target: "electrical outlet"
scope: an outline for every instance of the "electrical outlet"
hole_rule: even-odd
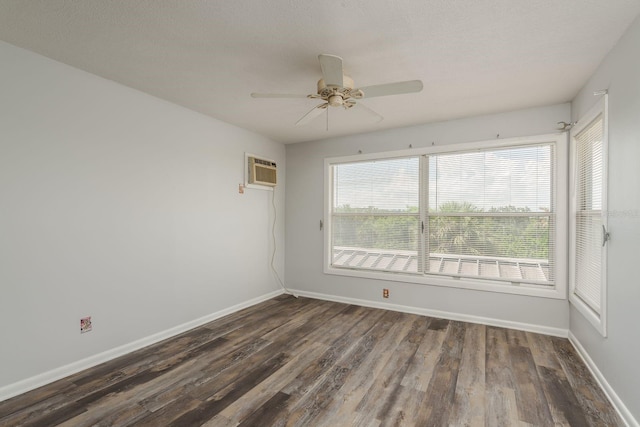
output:
[[[383,289],[383,298],[389,298],[389,289]]]
[[[92,325],[91,316],[89,316],[80,319],[80,332],[83,333],[90,332],[92,329]]]

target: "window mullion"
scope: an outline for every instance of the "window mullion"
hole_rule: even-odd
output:
[[[429,271],[429,256],[430,252],[429,241],[429,222],[428,218],[429,204],[429,155],[424,155],[420,157],[420,204],[419,208],[420,214],[421,230],[420,247],[419,245],[420,254],[419,258],[420,262],[419,267],[419,272],[426,273]]]

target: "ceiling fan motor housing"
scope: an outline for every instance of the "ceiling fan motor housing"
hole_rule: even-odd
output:
[[[342,87],[335,85],[326,85],[324,79],[320,79],[317,84],[318,91],[317,92],[320,97],[328,102],[332,106],[343,106],[346,100],[352,97],[351,91],[353,90],[354,82],[349,76],[343,75],[343,85]]]

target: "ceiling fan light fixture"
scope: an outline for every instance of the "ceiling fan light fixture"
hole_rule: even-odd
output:
[[[344,100],[341,94],[335,94],[330,96],[329,96],[327,102],[328,100],[329,105],[334,106],[334,107],[341,106],[344,104]]]

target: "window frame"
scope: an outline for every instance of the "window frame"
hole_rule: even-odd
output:
[[[601,266],[600,313],[597,312],[575,292],[576,268],[577,261],[576,254],[576,230],[577,222],[576,217],[578,200],[577,181],[577,167],[576,136],[593,123],[598,117],[602,115],[603,125],[602,158],[601,207],[600,218],[604,227],[608,232],[608,199],[607,195],[608,183],[608,148],[609,144],[608,129],[608,95],[605,94],[582,116],[571,130],[570,135],[570,171],[571,175],[570,186],[571,191],[570,206],[569,231],[569,302],[578,312],[582,314],[603,337],[607,337],[607,271],[608,243],[603,246],[601,254]]]
[[[568,193],[568,144],[566,132],[543,135],[451,144],[404,150],[325,158],[324,163],[324,231],[323,270],[325,274],[428,285],[532,296],[557,299],[567,299],[567,249]],[[418,156],[533,145],[548,143],[555,145],[555,162],[552,169],[556,172],[552,177],[552,196],[555,201],[555,228],[553,232],[556,237],[554,257],[555,261],[555,285],[532,285],[524,283],[515,284],[501,280],[481,279],[423,274],[349,269],[332,267],[331,225],[332,191],[332,166],[338,164]],[[424,184],[421,189],[420,199],[423,204],[426,191]],[[420,209],[422,222],[426,220],[424,209]],[[421,167],[420,174],[428,173]]]

